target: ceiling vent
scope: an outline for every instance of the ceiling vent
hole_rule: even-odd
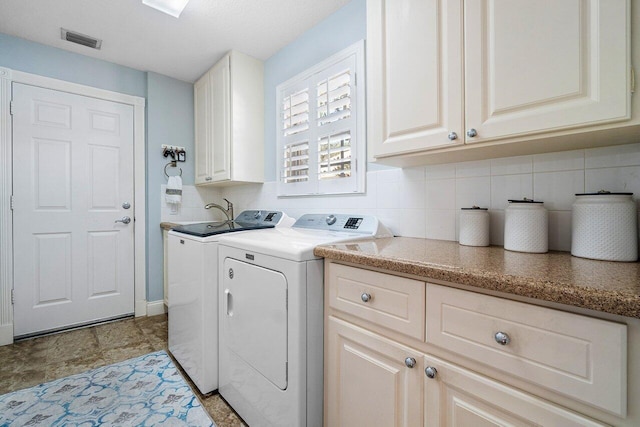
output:
[[[64,40],[85,46],[95,49],[101,49],[102,40],[86,35],[61,28],[61,38]]]

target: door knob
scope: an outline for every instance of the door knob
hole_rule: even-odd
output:
[[[450,132],[448,135],[448,139],[454,141],[452,140],[456,140],[458,137],[456,132]]]
[[[129,224],[131,222],[131,218],[127,216],[125,216],[120,219],[116,220],[115,219],[115,223],[122,222],[120,223]]]
[[[125,209],[130,209],[131,206],[129,202],[125,202],[122,204],[122,208]]]
[[[366,303],[370,301],[371,301],[372,297],[371,294],[367,293],[363,293],[361,296],[361,300]]]
[[[472,128],[468,130],[467,131],[467,136],[472,138],[478,135],[476,129]]]

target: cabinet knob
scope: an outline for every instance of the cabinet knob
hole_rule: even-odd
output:
[[[456,140],[458,137],[458,136],[456,132],[450,132],[448,135],[448,139],[454,141],[452,140]]]
[[[476,129],[472,128],[468,130],[467,129],[466,135],[467,133],[467,136],[472,138],[478,135]]]
[[[405,365],[409,368],[413,368],[416,364],[416,359],[412,357],[407,357],[405,360]]]
[[[425,368],[425,374],[428,378],[433,379],[436,377],[437,373],[437,369],[434,367],[429,366]]]
[[[212,177],[209,177],[209,176],[204,179],[207,181],[211,181],[212,179]]]
[[[361,296],[361,300],[366,303],[370,301],[371,301],[372,297],[371,294],[367,293],[363,293]]]
[[[511,340],[510,337],[506,333],[499,331],[494,336],[496,342],[501,345],[505,345],[509,344]]]

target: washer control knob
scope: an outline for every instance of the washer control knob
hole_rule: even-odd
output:
[[[330,215],[326,217],[326,222],[328,225],[332,225],[336,223],[337,219],[335,215]]]
[[[434,367],[429,366],[425,368],[425,374],[428,378],[433,379],[436,377],[437,373],[437,369]]]

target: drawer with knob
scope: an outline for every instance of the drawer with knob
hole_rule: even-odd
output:
[[[504,373],[504,378],[515,376],[619,416],[626,416],[627,325],[613,322],[437,285],[427,284],[426,303],[426,341],[432,344],[485,364]]]
[[[329,303],[330,307],[344,312],[381,326],[420,340],[424,340],[425,318],[425,286],[424,282],[356,268],[334,263],[329,263],[327,269],[327,282],[329,286]]]
[[[424,389],[425,399],[424,426],[474,426],[497,425],[585,427],[604,427],[605,425],[595,420],[535,397],[527,393],[492,380],[484,376],[426,354],[423,359],[424,369]]]

